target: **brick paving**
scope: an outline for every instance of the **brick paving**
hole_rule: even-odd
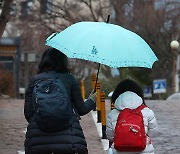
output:
[[[159,131],[159,133],[152,139],[154,147],[155,147],[155,153],[158,154],[180,154],[180,101],[173,102],[167,101],[147,101],[147,104],[152,108],[155,113],[157,119]]]
[[[103,149],[101,141],[101,138],[100,138],[96,127],[93,119],[91,113],[88,114],[82,117],[82,120],[80,122],[84,132],[85,138],[86,136],[86,140],[88,144],[88,146],[89,154],[103,154]]]
[[[23,131],[24,131],[26,126],[26,122],[23,116],[23,102],[22,100],[14,99],[1,99],[0,97],[0,154],[17,154],[18,149],[19,150],[23,150],[24,135]]]
[[[155,154],[180,154],[180,102],[155,101],[147,101],[148,106],[152,108],[155,113],[158,122],[159,132],[152,140],[155,147]],[[24,100],[12,99],[6,99],[0,98],[0,154],[17,154],[17,151],[23,151],[24,147],[23,148],[24,140],[24,131],[26,127],[27,123],[24,118],[23,113],[23,106]],[[81,124],[83,128],[86,139],[88,144],[89,154],[103,154],[103,148],[101,143],[101,139],[99,136],[91,114],[90,113],[83,117],[82,116]]]
[[[4,99],[0,98],[0,154],[15,154],[19,153],[16,151],[23,151],[24,149],[24,145],[23,147],[25,136],[23,135],[25,135],[23,131],[25,130],[27,123],[25,119],[24,120],[23,109],[24,100],[12,99]],[[92,118],[91,114],[90,113],[82,117],[81,124],[83,128],[86,139],[88,144],[89,154],[99,154],[103,153],[103,149],[99,135],[98,135],[96,127]]]

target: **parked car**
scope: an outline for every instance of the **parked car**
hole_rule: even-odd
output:
[[[180,92],[176,92],[178,93],[175,93],[169,96],[166,100],[171,101],[180,101]]]

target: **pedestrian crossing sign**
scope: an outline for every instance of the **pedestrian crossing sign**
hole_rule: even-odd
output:
[[[156,93],[154,94],[159,93],[166,93],[166,79],[157,79],[159,80],[154,80],[153,83],[153,93]]]

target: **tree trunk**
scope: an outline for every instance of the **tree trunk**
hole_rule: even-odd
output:
[[[11,7],[11,3],[12,5],[13,0],[5,0],[2,7],[2,11],[0,15],[0,37],[2,37],[4,31],[7,23],[10,17]]]

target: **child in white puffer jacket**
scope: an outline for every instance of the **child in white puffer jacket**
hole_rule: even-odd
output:
[[[121,153],[128,154],[126,153],[130,154],[130,152],[124,152],[120,152],[114,149],[114,143],[113,145],[114,136],[114,132],[118,116],[121,111],[122,110],[126,108],[132,109],[136,109],[138,107],[142,104],[145,104],[143,94],[143,92],[140,86],[135,83],[134,81],[127,79],[118,84],[118,85],[113,93],[111,100],[113,102],[114,102],[115,109],[112,110],[108,115],[106,127],[106,134],[108,139],[112,144],[108,154],[123,154]],[[157,124],[156,119],[152,110],[147,107],[146,107],[140,112],[142,112],[145,130],[145,131],[147,135],[146,147],[144,151],[138,153],[136,152],[138,154],[154,154],[154,148],[150,137],[155,130],[157,130]],[[135,154],[135,152],[131,152],[133,154]]]

